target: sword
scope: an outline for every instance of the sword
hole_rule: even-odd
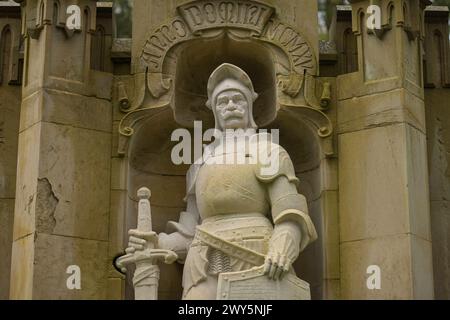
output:
[[[135,264],[136,267],[133,278],[133,283],[135,290],[135,300],[158,300],[158,290],[160,271],[157,261],[162,261],[168,264],[175,262],[178,258],[177,254],[173,251],[155,248],[155,244],[147,241],[147,245],[143,250],[139,250],[132,253],[123,255],[116,260],[116,265],[122,272],[126,272],[126,267],[130,264]],[[152,232],[151,208],[149,199],[151,195],[150,189],[144,187],[138,190],[137,194],[139,199],[138,210],[137,230],[143,232]]]

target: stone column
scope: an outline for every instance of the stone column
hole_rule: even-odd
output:
[[[433,299],[433,272],[430,227],[430,209],[428,179],[422,60],[423,25],[423,9],[430,1],[418,0],[404,1],[396,0],[352,0],[353,31],[357,37],[359,66],[359,71],[338,77],[339,188],[340,192],[341,279],[342,299]],[[381,29],[371,31],[367,29],[368,5],[378,5],[381,9]],[[367,280],[374,273],[367,274],[369,266],[378,266],[381,273],[381,289],[368,289]]]
[[[450,299],[450,173],[449,169],[450,155],[450,111],[449,107],[450,95],[450,54],[448,21],[449,17],[449,9],[445,6],[429,6],[425,13],[425,32],[426,36],[425,55],[425,96],[427,127],[430,194],[431,225],[433,244],[433,263],[435,294],[435,299]]]
[[[42,0],[21,0],[25,45],[25,59],[18,153],[18,159],[10,299],[72,299],[106,298],[106,282],[110,188],[110,165],[112,114],[110,99],[111,74],[90,70],[90,49],[91,37],[96,27],[96,1],[84,0],[61,1]],[[75,4],[80,8],[81,25],[79,30],[71,30],[66,24],[68,6]],[[67,279],[77,273],[66,273],[69,266],[79,267],[81,288],[76,288],[77,281],[71,277],[75,289],[68,289]]]
[[[20,42],[20,8],[16,3],[8,2],[0,2],[0,115],[0,250],[1,254],[0,265],[0,300],[8,299],[9,293],[12,236],[14,212],[15,184],[17,160],[17,140],[19,128],[20,101],[21,89],[18,85],[20,82],[20,62],[19,58]]]

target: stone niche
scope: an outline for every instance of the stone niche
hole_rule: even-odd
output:
[[[175,166],[171,160],[171,149],[177,142],[170,141],[173,130],[182,127],[192,130],[195,119],[202,122],[203,130],[214,127],[213,113],[205,107],[207,78],[218,65],[227,62],[239,66],[249,74],[259,95],[254,107],[255,120],[261,128],[280,129],[280,143],[290,153],[301,184],[300,191],[308,198],[310,214],[319,233],[319,239],[304,252],[295,264],[297,274],[311,284],[313,299],[328,298],[336,294],[327,283],[340,277],[338,271],[331,275],[330,270],[339,270],[339,260],[331,258],[331,252],[338,252],[338,235],[334,170],[332,122],[329,117],[333,105],[329,97],[329,84],[317,77],[317,48],[309,43],[317,43],[317,22],[309,17],[317,15],[317,4],[313,1],[145,1],[135,1],[133,22],[146,28],[134,28],[132,62],[133,75],[127,80],[116,83],[116,104],[124,114],[119,127],[119,152],[123,157],[127,180],[126,186],[127,192],[124,230],[135,227],[137,215],[136,191],[144,185],[152,190],[151,200],[154,231],[162,233],[168,220],[178,220],[180,211],[184,210],[185,182],[188,165]],[[182,265],[161,266],[159,299],[180,299]],[[132,277],[128,275],[125,298],[133,298]],[[124,247],[128,237],[124,231]]]

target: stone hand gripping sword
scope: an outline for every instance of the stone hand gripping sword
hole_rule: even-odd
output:
[[[177,254],[173,251],[155,248],[155,244],[149,241],[143,250],[137,250],[133,253],[129,253],[117,258],[116,265],[122,272],[126,272],[126,266],[135,263],[136,267],[133,278],[133,283],[135,290],[135,300],[157,300],[159,278],[160,272],[157,262],[164,261],[167,265],[175,262],[178,258]],[[138,215],[137,230],[141,232],[152,232],[151,208],[149,199],[151,195],[150,189],[144,187],[138,190],[137,194],[139,199],[138,210]]]

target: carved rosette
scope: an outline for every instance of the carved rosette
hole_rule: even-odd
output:
[[[328,83],[320,84],[317,78],[317,63],[315,54],[303,35],[293,27],[277,18],[275,8],[263,2],[246,0],[222,1],[196,0],[178,6],[176,15],[168,22],[149,33],[142,49],[139,61],[134,66],[134,89],[126,88],[123,83],[118,84],[116,89],[118,104],[122,112],[127,113],[122,120],[119,129],[122,138],[128,139],[133,133],[136,123],[153,113],[151,109],[173,107],[175,65],[177,61],[177,54],[182,46],[199,39],[216,39],[224,36],[240,41],[254,41],[268,47],[272,53],[275,72],[277,77],[277,108],[294,108],[310,120],[316,128],[318,136],[322,138],[329,138],[334,130],[326,113],[330,99],[330,87]],[[121,141],[119,153],[126,154],[127,142]],[[171,68],[167,71],[165,62],[170,59]],[[128,99],[128,91],[131,91],[132,99]]]

